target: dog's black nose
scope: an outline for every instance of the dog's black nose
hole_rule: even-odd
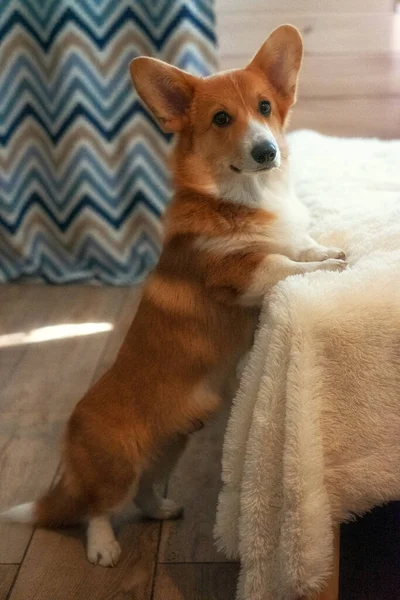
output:
[[[272,142],[268,141],[264,141],[258,143],[252,148],[251,153],[252,158],[258,163],[267,165],[272,163],[275,159],[277,154],[277,148]]]

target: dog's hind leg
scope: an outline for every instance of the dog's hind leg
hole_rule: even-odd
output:
[[[131,477],[132,473],[128,469],[124,470],[120,467],[119,475],[116,470],[107,473],[103,472],[98,474],[98,483],[92,490],[91,498],[92,502],[88,512],[87,539],[87,558],[92,564],[107,567],[112,567],[116,565],[122,552],[113,530],[111,516],[119,513],[131,498],[132,491],[138,488],[139,475]]]
[[[105,567],[110,567],[115,566],[119,559],[121,551],[120,545],[116,539],[112,527],[109,515],[90,517],[87,530],[87,556],[89,561],[94,565],[98,564]]]
[[[188,436],[182,435],[179,440],[169,445],[160,459],[149,469],[143,473],[139,483],[137,493],[134,499],[135,503],[145,516],[150,518],[162,520],[178,518],[183,514],[183,507],[172,500],[161,496],[158,492],[156,488],[157,483],[163,482],[170,475],[187,444]]]
[[[118,491],[118,483],[115,481],[108,485],[109,490],[107,495],[107,488],[103,487],[103,492],[96,503],[96,507],[90,515],[88,519],[87,534],[87,555],[89,562],[95,565],[100,565],[106,567],[112,567],[116,565],[120,557],[121,549],[114,533],[111,521],[111,516],[118,513],[128,501],[131,496],[133,490],[137,490],[138,486],[138,478],[135,478],[131,486],[126,487],[122,485]]]

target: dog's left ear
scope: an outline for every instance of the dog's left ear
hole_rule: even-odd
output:
[[[297,80],[302,60],[303,48],[302,39],[299,32],[294,26],[288,25],[282,25],[273,31],[261,47],[246,69],[256,69],[264,74],[282,99],[290,106],[295,103]]]

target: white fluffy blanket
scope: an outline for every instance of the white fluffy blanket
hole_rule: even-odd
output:
[[[344,247],[351,267],[343,273],[322,272],[288,278],[277,286],[265,302],[258,333],[235,400],[226,434],[223,459],[223,487],[220,495],[215,533],[220,547],[231,557],[240,558],[242,566],[238,592],[239,600],[290,600],[319,589],[329,573],[332,551],[332,524],[349,518],[387,500],[400,499],[400,141],[389,141],[329,138],[309,131],[301,131],[291,135],[292,164],[298,195],[309,208],[313,218],[313,236],[326,245]]]

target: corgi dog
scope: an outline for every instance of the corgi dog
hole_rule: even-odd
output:
[[[343,250],[323,247],[314,241],[307,232],[307,214],[291,188],[288,166],[288,149],[283,135],[291,107],[295,103],[297,79],[302,59],[302,40],[297,29],[286,24],[274,30],[247,66],[201,79],[158,60],[145,57],[134,58],[130,68],[136,90],[165,131],[178,134],[174,154],[174,195],[165,217],[165,237],[159,262],[145,283],[139,308],[112,368],[81,398],[67,424],[62,455],[62,475],[54,487],[36,502],[21,505],[1,514],[0,519],[54,527],[87,521],[87,553],[90,563],[106,566],[116,565],[121,552],[109,519],[127,500],[133,499],[146,516],[160,520],[180,516],[182,507],[158,494],[154,484],[172,470],[191,433],[203,425],[221,406],[223,386],[235,371],[238,361],[251,347],[262,301],[276,283],[288,276],[321,270],[340,271],[347,267]]]

